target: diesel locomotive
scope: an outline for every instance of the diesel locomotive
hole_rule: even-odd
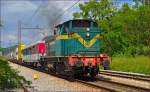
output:
[[[109,69],[109,61],[107,56],[102,56],[100,52],[101,38],[100,34],[100,30],[96,22],[92,21],[93,20],[73,19],[75,20],[70,20],[58,25],[54,27],[53,31],[53,35],[45,37],[40,41],[23,49],[22,50],[23,57],[22,57],[21,61],[18,60],[18,62],[21,62],[26,65],[34,67],[39,68],[58,74],[64,75],[73,78],[90,76],[88,77],[94,78],[99,72],[99,66],[100,64],[104,65],[105,69]]]
[[[47,49],[46,55],[41,57],[40,62],[41,66],[45,66],[46,69],[53,72],[59,73],[66,76],[73,77],[78,77],[89,76],[93,78],[99,73],[99,66],[101,62],[100,51],[100,30],[98,27],[97,23],[91,20],[81,20],[77,19],[79,20],[70,20],[56,26],[53,32],[55,33],[53,34],[55,35],[44,38],[43,41],[45,41]]]

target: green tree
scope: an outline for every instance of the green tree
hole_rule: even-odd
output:
[[[78,18],[91,19],[97,22],[101,30],[101,34],[103,37],[101,47],[101,51],[104,53],[108,53],[111,55],[119,54],[130,55],[134,56],[137,55],[147,55],[149,50],[148,46],[149,26],[149,24],[148,26],[150,20],[149,15],[150,9],[148,6],[142,5],[137,7],[129,6],[128,4],[124,4],[121,8],[114,7],[112,2],[109,2],[109,0],[102,0],[100,1],[92,0],[90,1],[79,5],[81,12],[74,13],[74,18]]]
[[[109,40],[106,35],[108,33],[108,29],[110,32],[109,26],[111,26],[109,22],[111,18],[115,13],[116,12],[116,8],[114,7],[112,2],[110,2],[107,0],[103,0],[99,1],[95,0],[90,0],[92,1],[86,2],[83,4],[79,4],[79,5],[81,12],[78,12],[73,14],[74,18],[78,18],[91,19],[97,22],[99,26],[101,29],[101,36],[103,36],[102,44],[103,44],[101,48],[108,48],[106,52],[108,52],[111,48],[110,49],[111,44]],[[107,49],[102,49],[105,50]]]
[[[150,20],[150,7],[146,5],[147,6],[144,5],[139,7],[138,6],[137,13],[137,17],[138,23],[137,21],[138,24],[136,28],[137,28],[137,30],[139,33],[140,34],[138,42],[139,40],[140,42],[139,43],[143,44],[143,47],[147,47],[147,51],[146,51],[148,55],[149,50],[148,52],[149,49],[150,51],[150,48],[148,48],[148,42],[149,44],[148,39],[150,36],[150,24],[149,26]],[[143,52],[145,52],[144,50]],[[150,39],[149,40],[150,42]]]

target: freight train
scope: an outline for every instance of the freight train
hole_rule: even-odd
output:
[[[89,76],[93,79],[99,72],[99,65],[101,64],[103,65],[105,69],[109,69],[109,60],[107,55],[103,56],[101,56],[100,50],[101,42],[100,38],[101,38],[100,34],[100,30],[96,22],[92,21],[93,20],[73,19],[75,20],[70,20],[58,25],[54,27],[53,34],[53,35],[45,37],[40,41],[23,49],[22,50],[23,57],[20,61],[18,60],[17,62],[21,62],[26,65],[46,70],[50,72],[51,72],[67,76],[72,78]]]

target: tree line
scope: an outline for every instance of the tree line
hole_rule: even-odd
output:
[[[131,56],[142,55],[148,55],[150,51],[150,46],[149,48],[150,42],[150,6],[147,4],[138,3],[138,5],[137,6],[137,0],[135,0],[136,2],[135,1],[136,4],[130,5],[126,3],[121,6],[117,6],[110,0],[99,0],[101,1],[93,0],[88,1],[90,2],[86,2],[82,4],[79,4],[80,10],[81,11],[73,13],[74,18],[76,19],[80,18],[85,19],[89,19],[93,20],[97,22],[100,29],[101,33],[100,33],[102,37],[100,47],[101,45],[101,51],[102,53],[106,53],[112,56],[119,55],[127,55]]]

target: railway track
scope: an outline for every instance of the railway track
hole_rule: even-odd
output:
[[[139,74],[135,73],[121,72],[115,71],[105,70],[101,70],[100,73],[100,75],[104,75],[118,77],[125,78],[137,80],[141,81],[150,82],[150,76],[149,75]]]
[[[94,87],[103,89],[108,91],[109,92],[118,92],[118,90],[107,87],[103,85],[100,85],[96,84],[96,82],[85,81],[77,79],[74,81],[81,83],[85,85]]]
[[[107,91],[105,92],[150,92],[150,88],[146,88],[132,85],[120,83],[110,80],[98,77],[97,77],[95,81],[88,80],[84,80],[78,79],[70,80],[76,82],[81,83],[87,86],[91,86],[97,88],[103,89]],[[50,74],[49,73],[49,72],[43,70],[37,69],[31,67],[27,67],[29,68],[42,72]],[[67,79],[66,77],[60,75],[54,74],[52,72],[52,75],[57,77]],[[28,66],[24,66],[26,67]]]
[[[131,85],[124,84],[116,82],[103,80],[104,79],[99,79],[97,80],[93,82],[94,81],[89,81],[77,80],[75,81],[82,83],[86,85],[95,87],[107,90],[111,92],[150,92],[150,89],[146,88],[138,87]]]
[[[114,81],[110,79],[100,77],[99,75],[96,79],[96,81],[89,81],[77,80],[76,78],[76,81],[89,85],[95,87],[101,88],[107,90],[109,90],[111,92],[150,92],[150,88],[139,86],[134,85],[130,84],[123,83]]]
[[[150,88],[139,86],[134,85],[130,84],[123,83],[114,81],[110,79],[108,80],[109,79],[105,79],[98,77],[97,79],[99,84],[99,80],[100,82],[104,82],[110,84],[106,86],[116,91],[123,92],[150,92]],[[109,87],[109,85],[110,85],[110,86]]]

